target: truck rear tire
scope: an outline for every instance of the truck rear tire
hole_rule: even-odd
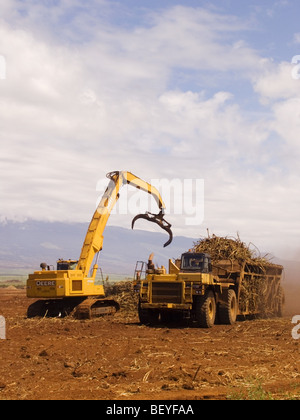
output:
[[[195,313],[196,320],[199,327],[204,328],[212,328],[215,323],[216,315],[216,303],[214,294],[212,291],[208,291],[204,296],[197,300],[196,304]]]
[[[237,314],[237,299],[235,291],[233,289],[229,289],[228,292],[227,296],[227,300],[224,302],[220,302],[218,310],[219,320],[221,324],[232,325],[236,322]]]

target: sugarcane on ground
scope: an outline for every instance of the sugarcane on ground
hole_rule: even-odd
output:
[[[69,318],[59,319],[26,319],[27,299],[24,290],[0,289],[0,314],[6,318],[6,340],[0,340],[0,399],[31,399],[35,400],[74,399],[134,400],[145,399],[179,400],[188,399],[268,398],[300,399],[300,340],[292,339],[291,313],[283,318],[241,321],[232,326],[217,325],[208,330],[181,326],[162,326],[151,328],[139,324],[136,310],[130,305],[115,316],[92,320],[80,321]]]

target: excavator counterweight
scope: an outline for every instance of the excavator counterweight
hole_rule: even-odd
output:
[[[41,263],[41,270],[29,275],[27,282],[27,297],[37,299],[34,303],[29,306],[27,313],[28,317],[42,316],[61,317],[72,315],[80,319],[96,317],[118,311],[120,307],[116,301],[105,298],[104,286],[95,284],[98,266],[97,261],[103,246],[103,234],[109,217],[114,206],[119,198],[119,191],[123,185],[129,184],[152,195],[156,201],[160,211],[157,216],[150,213],[136,216],[133,220],[132,227],[139,217],[156,223],[163,229],[169,233],[169,239],[165,246],[172,242],[171,225],[163,219],[165,205],[157,189],[128,171],[117,171],[106,174],[110,181],[94,214],[88,228],[79,259],[75,260],[58,260],[56,270],[51,269],[46,263]]]

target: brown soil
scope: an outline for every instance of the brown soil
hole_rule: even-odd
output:
[[[292,329],[291,318],[246,321],[238,322],[233,326],[216,325],[211,331],[195,328],[163,326],[155,329],[140,325],[136,313],[121,312],[115,316],[88,321],[78,321],[71,319],[26,319],[25,314],[30,301],[26,298],[24,290],[14,290],[0,289],[0,314],[6,317],[7,340],[0,340],[0,399],[15,399],[52,400],[56,399],[135,400],[176,400],[244,398],[300,398],[300,368],[299,364],[300,340],[293,340],[291,333]]]

